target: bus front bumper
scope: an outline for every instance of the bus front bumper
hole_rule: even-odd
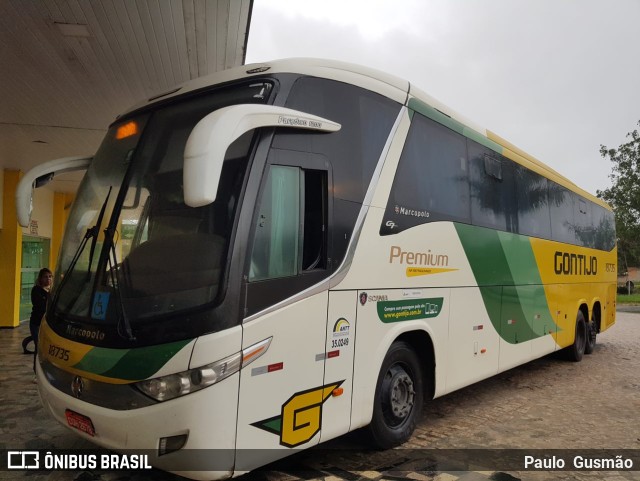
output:
[[[232,477],[235,459],[235,440],[239,375],[235,375],[205,389],[178,398],[137,409],[125,410],[114,410],[92,404],[59,391],[48,382],[38,362],[37,369],[38,388],[43,405],[58,422],[83,438],[102,447],[126,454],[140,453],[146,455],[149,463],[155,467],[194,479],[220,479]],[[184,445],[176,451],[166,452],[168,447],[175,447],[185,440]]]

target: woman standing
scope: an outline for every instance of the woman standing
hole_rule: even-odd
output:
[[[37,353],[38,339],[38,334],[41,322],[46,310],[49,299],[53,276],[51,271],[47,268],[43,268],[39,272],[36,282],[31,291],[32,312],[31,312],[29,324],[30,332],[35,344],[35,350]]]

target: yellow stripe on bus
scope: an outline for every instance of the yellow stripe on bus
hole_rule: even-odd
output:
[[[40,329],[39,337],[38,354],[41,359],[50,363],[63,370],[83,377],[88,379],[115,384],[121,384],[130,383],[132,380],[127,380],[103,376],[98,374],[74,368],[94,347],[89,345],[83,344],[61,337],[52,330],[44,319]]]
[[[442,268],[422,268],[410,267],[406,269],[406,277],[412,277],[428,275],[436,274],[455,271],[460,269]]]

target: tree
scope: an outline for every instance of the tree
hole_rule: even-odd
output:
[[[640,266],[640,135],[637,129],[627,134],[629,141],[621,145],[616,149],[609,149],[601,144],[600,152],[603,157],[610,160],[613,164],[613,171],[609,176],[612,182],[612,186],[602,191],[598,190],[597,195],[611,205],[615,212],[616,226],[618,241],[618,260],[619,270],[626,271],[628,266]]]

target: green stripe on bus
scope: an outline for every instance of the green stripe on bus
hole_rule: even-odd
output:
[[[550,330],[558,330],[550,311],[534,255],[529,239],[523,236],[462,224],[454,224],[482,295],[486,310],[495,329],[505,341],[514,344],[534,339],[548,334]]]
[[[453,119],[445,114],[421,101],[415,98],[409,99],[408,107],[413,110],[463,135],[465,127],[463,124]]]
[[[84,371],[96,374],[100,374],[116,365],[129,351],[129,349],[114,349],[94,347],[76,364],[73,367]]]
[[[497,236],[509,270],[514,285],[521,285],[530,284],[541,285],[542,281],[539,272],[536,260],[528,237],[504,232],[495,232]]]
[[[130,349],[115,349],[95,348],[88,352],[82,360],[72,367],[103,376],[118,379],[136,381],[151,377],[157,372],[178,352],[191,341],[185,340],[161,345]]]
[[[489,139],[482,134],[468,127],[438,110],[415,98],[409,100],[408,106],[410,110],[410,117],[412,118],[411,112],[415,111],[443,125],[468,138],[502,155],[504,149],[501,145]]]
[[[468,138],[494,151],[499,154],[503,155],[504,148],[499,144],[489,139],[485,136],[478,132],[468,127],[464,127],[463,135]]]

